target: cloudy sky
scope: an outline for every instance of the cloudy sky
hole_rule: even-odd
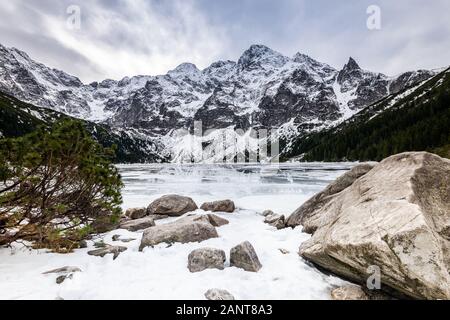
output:
[[[236,60],[252,44],[264,44],[286,55],[302,52],[336,67],[342,67],[351,55],[366,69],[383,72],[392,76],[403,71],[422,68],[434,68],[450,65],[450,0],[340,0],[99,0],[14,0],[0,2],[0,43],[9,47],[13,46],[25,51],[34,59],[77,76],[86,82],[108,78],[118,79],[128,76],[142,74],[162,74],[184,62],[192,62],[202,69],[215,61],[226,59]],[[367,8],[376,4],[381,10],[381,30],[370,30],[367,26],[368,15]],[[72,14],[68,14],[71,5],[78,5],[81,11],[80,29],[75,26]]]

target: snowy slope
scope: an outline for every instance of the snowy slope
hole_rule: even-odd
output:
[[[9,49],[0,45],[0,90],[26,102],[65,113],[71,116],[110,125],[123,130],[149,132],[151,136],[176,148],[162,151],[172,153],[175,158],[190,151],[181,150],[183,141],[177,144],[172,135],[175,130],[192,128],[195,121],[202,121],[204,130],[213,129],[241,129],[247,132],[252,128],[274,129],[281,135],[323,130],[343,121],[369,105],[390,94],[398,92],[415,83],[426,79],[433,75],[432,71],[409,72],[395,77],[391,77],[361,69],[354,59],[350,58],[342,70],[338,70],[324,63],[319,62],[306,55],[299,53],[291,58],[262,45],[254,45],[244,52],[238,61],[218,61],[202,71],[190,63],[185,63],[164,75],[127,77],[119,81],[113,80],[84,84],[77,78],[34,61],[25,53],[13,48]]]

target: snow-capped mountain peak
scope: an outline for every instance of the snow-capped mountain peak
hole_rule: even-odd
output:
[[[127,77],[119,81],[107,80],[86,85],[77,78],[34,61],[26,54],[16,49],[9,49],[0,45],[0,90],[19,99],[42,107],[56,110],[80,118],[108,124],[119,129],[143,133],[161,141],[168,141],[166,137],[178,129],[190,129],[195,121],[201,120],[205,129],[239,128],[247,131],[252,127],[273,129],[280,128],[280,134],[299,134],[304,131],[317,130],[330,127],[389,94],[395,93],[416,82],[425,80],[435,73],[428,71],[414,71],[390,78],[381,74],[363,70],[352,57],[341,71],[299,52],[292,59],[263,45],[253,45],[243,53],[238,61],[218,61],[201,71],[192,63],[183,63],[165,75],[155,76],[146,75]]]

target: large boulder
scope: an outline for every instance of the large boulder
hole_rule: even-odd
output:
[[[311,218],[311,216],[317,209],[326,205],[331,200],[333,196],[341,192],[352,185],[355,181],[366,174],[374,168],[375,163],[365,163],[356,166],[332,183],[323,191],[314,196],[293,213],[286,221],[286,225],[289,227],[296,227],[300,225],[304,225],[304,221]],[[306,226],[305,232],[310,233],[314,232],[314,230],[309,230]]]
[[[153,219],[149,217],[145,217],[147,218],[143,218],[129,221],[121,223],[119,227],[120,229],[124,229],[129,231],[134,232],[146,229],[155,226],[155,223]]]
[[[232,213],[234,212],[236,208],[234,202],[230,200],[223,200],[219,201],[211,202],[204,203],[201,207],[202,210],[212,212],[223,212]]]
[[[339,192],[328,192],[329,196],[325,197],[318,195],[298,211],[296,220],[301,221],[305,229],[313,232],[311,239],[303,243],[300,248],[300,254],[306,259],[333,273],[365,286],[380,272],[381,289],[399,296],[421,299],[450,299],[450,160],[444,159],[432,154],[422,152],[396,155],[385,160],[357,179],[349,186]]]
[[[203,271],[207,269],[217,269],[222,270],[225,268],[224,264],[226,260],[226,255],[224,251],[216,249],[208,248],[201,248],[203,249],[198,249],[191,252],[188,258],[188,268],[192,273],[199,272]]]
[[[249,272],[258,272],[262,267],[258,257],[253,246],[247,241],[231,249],[230,256],[230,265],[239,268],[243,269]]]
[[[195,217],[192,218],[161,225],[156,226],[145,230],[141,241],[140,250],[141,252],[145,247],[152,246],[150,247],[163,243],[171,244],[176,243],[182,243],[201,242],[213,238],[217,238],[218,234],[214,226],[211,225],[207,217],[201,218],[197,221],[194,221]],[[201,220],[205,218],[208,222]]]
[[[163,215],[172,217],[176,217],[181,216],[189,212],[197,210],[198,208],[194,201],[190,198],[177,195],[168,195],[160,198],[151,203],[147,210],[147,215]]]

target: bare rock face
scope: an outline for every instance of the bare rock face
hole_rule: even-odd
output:
[[[220,289],[210,289],[205,293],[205,297],[209,300],[214,301],[231,301],[235,300],[234,296],[229,293],[228,291]]]
[[[145,230],[141,241],[140,250],[141,252],[145,247],[154,246],[163,243],[171,244],[176,243],[180,243],[201,242],[209,239],[218,237],[215,227],[210,224],[208,218],[196,217],[200,220],[195,221],[195,217],[187,217],[171,223],[156,226]],[[206,222],[201,219],[206,219]]]
[[[134,232],[146,229],[155,226],[155,223],[153,219],[149,217],[145,217],[147,218],[144,218],[133,220],[128,221],[121,224],[119,228]]]
[[[201,207],[201,209],[205,211],[216,212],[223,212],[232,213],[234,212],[236,208],[234,202],[230,200],[221,200],[223,201],[219,201],[204,203]]]
[[[296,227],[300,225],[304,225],[304,221],[310,218],[313,213],[319,208],[324,206],[331,200],[333,196],[341,192],[352,185],[355,181],[366,174],[373,169],[376,163],[366,163],[355,166],[353,169],[346,173],[331,184],[323,191],[313,197],[298,209],[287,219],[286,223],[288,227]],[[311,233],[315,230],[310,230],[305,227],[304,232]]]
[[[243,269],[250,272],[258,272],[262,267],[258,257],[251,243],[247,241],[231,249],[230,258],[231,266]]]
[[[144,218],[147,214],[147,209],[145,208],[131,208],[126,211],[125,215],[129,218],[133,220],[138,219]]]
[[[352,300],[369,300],[369,297],[360,286],[353,285],[349,285],[349,286],[340,287],[335,289],[331,292],[331,296],[333,300],[343,301]]]
[[[113,246],[107,245],[106,247],[88,252],[88,255],[99,257],[104,257],[107,255],[112,254],[114,260],[118,258],[119,255],[123,252],[127,250],[127,247],[119,246]]]
[[[412,298],[423,299],[450,299],[450,161],[428,153],[421,152],[395,155],[383,161],[339,193],[328,191],[329,196],[325,198],[319,196],[316,200],[310,200],[309,205],[300,210],[304,214],[297,217],[297,221],[301,221],[306,229],[314,232],[312,238],[301,245],[300,254],[306,259],[335,274],[365,285],[374,267],[378,267],[381,273],[382,290]],[[326,189],[332,190],[333,185]]]
[[[286,224],[285,217],[286,216],[282,215],[273,214],[271,215],[266,216],[265,223],[270,225],[278,229],[279,230],[286,228]]]
[[[199,208],[191,198],[177,195],[168,195],[160,198],[154,201],[147,209],[147,215],[163,215],[173,217],[177,217],[196,210]]]
[[[221,270],[225,269],[224,264],[226,260],[226,255],[224,251],[216,249],[208,248],[203,248],[195,250],[189,255],[188,260],[188,268],[192,273],[199,272],[203,271],[207,269],[217,269]]]

